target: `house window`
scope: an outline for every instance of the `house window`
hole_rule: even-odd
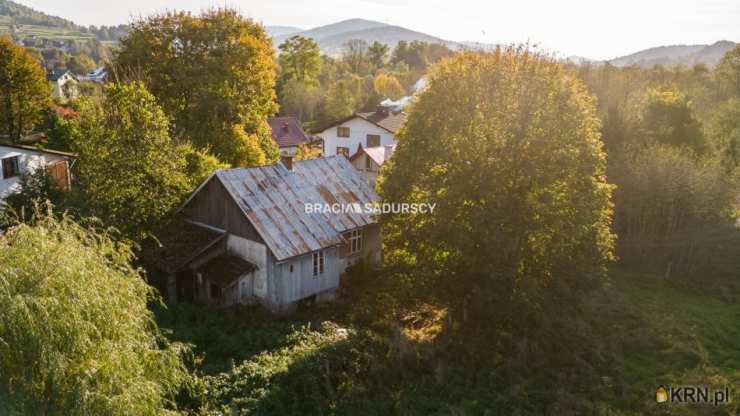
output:
[[[2,167],[3,179],[6,179],[18,176],[20,175],[19,160],[18,156],[15,156],[2,159]]]
[[[294,270],[294,268],[293,264],[290,264],[289,267],[289,271],[291,274]]]
[[[375,147],[380,146],[380,135],[368,134],[367,137],[367,147]]]
[[[338,127],[337,128],[337,137],[347,138],[350,137],[350,128],[348,127],[340,126]]]
[[[324,269],[325,257],[323,251],[313,252],[313,276],[317,276],[324,273]]]
[[[348,255],[358,254],[362,249],[362,230],[354,230],[344,234],[345,239],[348,241]]]
[[[337,147],[336,152],[337,155],[342,155],[346,157],[347,158],[349,158],[349,148],[347,147]]]
[[[365,167],[366,171],[374,171],[373,162],[373,161],[366,153],[365,158]]]

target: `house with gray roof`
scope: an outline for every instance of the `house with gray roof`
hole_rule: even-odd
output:
[[[200,300],[223,305],[238,303],[260,303],[274,311],[290,310],[299,301],[306,299],[324,300],[333,298],[347,267],[361,260],[377,265],[381,259],[380,233],[376,218],[369,208],[380,199],[345,157],[334,156],[251,168],[237,168],[217,171],[202,183],[179,209],[186,222],[210,233],[211,237],[203,238],[202,247],[190,248],[186,266],[178,266],[169,271],[167,295],[171,299]]]
[[[47,81],[52,85],[52,97],[61,101],[64,101],[76,98],[79,94],[78,87],[78,83],[77,79],[72,72],[65,68],[60,68],[50,71],[47,75]]]

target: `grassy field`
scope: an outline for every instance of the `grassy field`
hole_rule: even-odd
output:
[[[614,322],[614,330],[619,332],[624,341],[623,354],[624,363],[622,376],[627,390],[618,403],[619,407],[635,409],[635,401],[642,395],[643,406],[636,407],[657,412],[662,409],[654,403],[651,393],[660,385],[709,385],[715,387],[730,386],[735,389],[735,402],[740,401],[740,305],[729,293],[720,294],[693,286],[682,285],[656,276],[615,269],[610,275],[616,302],[621,302],[624,314]],[[708,407],[684,407],[671,410],[679,414],[735,414],[737,407],[719,410]]]

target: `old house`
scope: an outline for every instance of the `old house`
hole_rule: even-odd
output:
[[[390,145],[396,145],[396,134],[405,120],[406,115],[401,109],[380,105],[374,112],[358,113],[326,128],[315,135],[323,140],[323,154],[326,156],[342,154],[348,159],[362,147],[366,148]]]
[[[29,146],[10,144],[0,144],[0,166],[2,173],[0,180],[0,202],[11,193],[16,192],[20,189],[21,176],[25,174],[31,174],[40,169],[45,169],[62,189],[70,188],[71,180],[69,167],[71,162],[74,158],[72,154],[50,150],[44,150]]]
[[[169,270],[167,293],[169,297],[225,305],[237,303],[260,303],[274,311],[290,310],[299,300],[310,298],[320,300],[333,298],[343,274],[349,265],[362,259],[371,264],[381,261],[380,231],[373,213],[363,209],[377,201],[378,197],[344,157],[326,157],[258,167],[220,170],[211,175],[187,200],[180,209],[183,218],[199,233],[199,237],[187,237],[202,242],[179,252],[187,258],[177,261],[177,266]]]
[[[387,159],[388,160],[394,151],[396,146],[394,145],[386,145],[367,148],[362,148],[349,159],[353,165],[360,173],[363,178],[370,186],[374,188],[381,168]]]
[[[284,117],[276,117],[268,118],[268,124],[270,125],[272,138],[276,142],[280,149],[280,153],[281,157],[291,157],[295,156],[300,145],[307,145],[312,142],[312,138],[303,129],[299,120],[295,117],[289,116]]]
[[[47,74],[47,80],[51,83],[52,89],[52,98],[64,101],[78,97],[78,82],[76,78],[72,73],[72,72],[64,68],[59,69],[55,69]]]

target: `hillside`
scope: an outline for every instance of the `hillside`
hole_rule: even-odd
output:
[[[426,34],[401,27],[363,19],[351,19],[328,25],[314,28],[308,30],[274,36],[273,41],[275,48],[288,38],[295,35],[311,38],[317,42],[324,53],[331,55],[339,54],[347,41],[359,39],[370,43],[377,41],[393,47],[400,41],[419,41],[445,44],[454,48],[464,47],[460,43],[449,41]],[[268,33],[276,33],[274,27],[267,26]]]
[[[698,64],[704,64],[708,66],[713,66],[717,64],[724,54],[736,46],[737,44],[729,41],[723,40],[710,45],[684,45],[662,46],[648,49],[625,56],[616,58],[607,62],[617,66],[623,66],[636,65],[647,68],[655,65],[672,66],[682,65],[683,66],[692,66]]]
[[[102,42],[116,42],[127,30],[127,25],[91,27],[80,26],[71,21],[44,13],[23,5],[7,0],[0,0],[0,35],[9,34],[15,39],[22,42],[27,46],[40,47],[56,47],[61,45],[55,43],[61,43],[69,41],[81,41],[98,40]]]
[[[17,25],[29,25],[69,29],[70,30],[79,29],[79,26],[68,20],[58,17],[49,15],[26,6],[7,0],[0,0],[0,15],[6,23],[11,22]]]

